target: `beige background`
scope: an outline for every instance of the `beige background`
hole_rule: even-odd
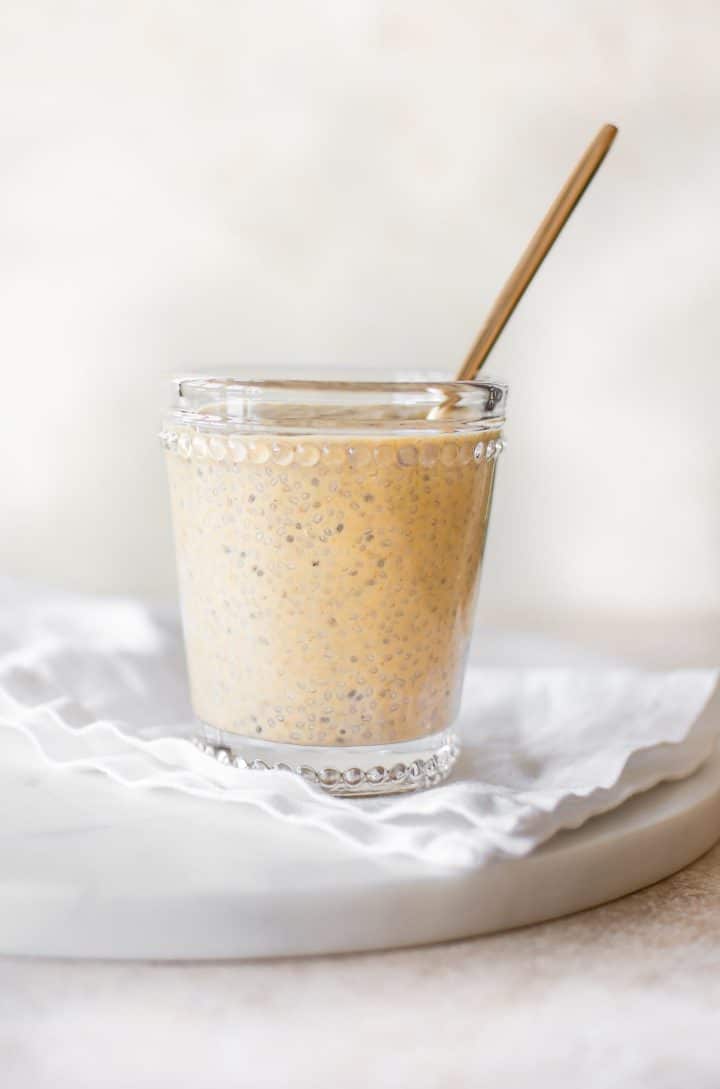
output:
[[[611,159],[495,352],[490,372],[512,383],[510,446],[501,467],[483,590],[485,616],[562,618],[620,616],[713,625],[720,611],[720,430],[715,419],[720,395],[718,268],[720,165],[720,8],[713,2],[539,0],[521,3],[344,0],[340,2],[161,3],[133,0],[100,4],[5,1],[0,34],[1,286],[3,571],[76,588],[169,595],[175,588],[163,469],[155,436],[164,393],[160,376],[174,369],[280,364],[301,372],[315,362],[454,370],[488,304],[572,163],[601,121],[614,120],[623,130]]]

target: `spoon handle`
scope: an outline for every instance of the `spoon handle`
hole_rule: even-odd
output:
[[[494,303],[476,339],[457,376],[457,380],[471,380],[475,378],[515,308],[605,157],[618,131],[614,125],[606,124],[599,131],[572,172],[542,221]]]

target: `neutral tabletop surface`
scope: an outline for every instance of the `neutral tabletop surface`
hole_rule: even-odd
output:
[[[0,961],[0,1068],[4,1089],[178,1087],[303,1087],[434,1086],[633,1087],[715,1089],[720,1085],[720,844],[686,870],[644,891],[580,915],[492,937],[394,952],[250,963],[120,963],[7,959]],[[706,664],[716,657],[715,635],[701,649],[677,654],[678,664]],[[667,650],[650,656],[667,666]]]
[[[133,1087],[330,1086],[364,1089],[369,1086],[591,1086],[714,1087],[720,1083],[720,846],[685,871],[649,889],[606,906],[559,921],[488,938],[397,952],[270,962],[181,964],[6,961],[2,964],[0,1046],[6,1087]]]

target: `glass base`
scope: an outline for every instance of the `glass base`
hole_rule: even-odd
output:
[[[459,751],[458,737],[451,729],[410,741],[378,745],[345,747],[337,746],[309,746],[259,740],[221,730],[200,722],[201,735],[194,741],[202,751],[224,763],[241,768],[261,771],[275,769],[294,772],[309,782],[334,795],[359,797],[403,793],[427,788],[443,781],[452,769]]]

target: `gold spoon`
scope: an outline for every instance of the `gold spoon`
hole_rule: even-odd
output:
[[[551,206],[498,296],[457,376],[458,381],[474,379],[485,362],[490,352],[517,305],[605,157],[618,132],[616,125],[604,124],[585,152]]]

